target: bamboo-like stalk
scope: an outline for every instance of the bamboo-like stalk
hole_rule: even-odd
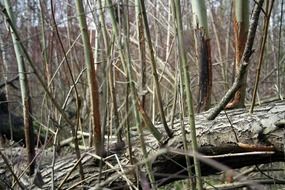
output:
[[[270,18],[274,2],[274,0],[269,1],[271,2],[267,1],[266,2],[266,7],[265,12],[266,10],[265,20],[263,30],[264,35],[262,37],[262,42],[260,47],[260,51],[259,62],[258,62],[256,78],[255,82],[254,89],[252,97],[252,101],[251,106],[249,112],[252,113],[253,113],[254,105],[255,105],[256,97],[258,86],[259,81],[260,77],[260,73],[262,64],[263,63],[265,46],[267,41],[268,28],[269,26]],[[269,4],[270,2],[270,6]]]
[[[218,61],[221,67],[221,73],[224,84],[224,90],[225,90],[229,89],[227,87],[227,73],[225,69],[226,69],[226,64],[224,60],[223,62],[223,55],[222,53],[221,42],[218,34],[216,21],[214,18],[213,13],[212,7],[209,12],[210,12],[210,16],[212,24],[212,26],[214,34],[216,41],[216,45],[218,53]]]
[[[228,66],[230,62],[228,61],[230,60],[229,56],[229,52],[231,40],[230,41],[231,37],[231,32],[232,34],[231,29],[232,21],[231,16],[232,18],[232,11],[233,13],[232,9],[233,5],[232,1],[227,1],[227,4],[226,4],[230,10],[229,11],[230,19],[227,20],[229,20],[227,32],[226,37],[227,35],[226,40],[225,54],[226,64],[222,65],[224,66],[224,71],[227,72],[228,70]],[[227,73],[223,74],[225,75],[225,80],[226,86],[229,86],[229,76],[228,78]],[[232,78],[231,77],[232,81],[234,80],[233,76]]]
[[[167,19],[168,22],[167,25],[168,23],[167,28],[166,43],[166,51],[165,56],[166,54],[165,59],[165,61],[167,61],[170,51],[170,45],[171,29],[172,29],[171,26],[171,17],[172,13],[171,12],[172,10],[170,5],[171,5],[172,0],[168,0],[169,9],[167,10],[169,11]]]
[[[149,30],[146,12],[145,7],[144,0],[140,0],[140,4],[141,12],[143,19],[146,37],[147,42],[150,53],[151,64],[152,68],[152,72],[155,85],[156,94],[157,96],[158,106],[161,118],[161,123],[162,121],[165,130],[169,138],[170,137],[172,136],[172,133],[167,124],[163,108],[161,96],[160,87],[158,79],[158,77],[156,69],[156,63],[155,59],[152,45],[150,32]]]
[[[146,83],[146,72],[145,74],[146,69],[146,65],[145,44],[145,40],[143,24],[143,20],[141,10],[140,8],[136,6],[136,25],[138,40],[139,44],[138,45],[139,54],[140,70],[141,77],[140,80],[140,86],[141,100],[143,109],[145,109],[145,101],[146,95],[145,97]]]
[[[191,139],[192,151],[194,152],[193,156],[195,172],[195,176],[197,181],[196,187],[198,190],[202,190],[203,189],[202,185],[201,172],[200,163],[195,153],[198,149],[196,133],[195,122],[194,111],[193,106],[192,93],[190,87],[190,78],[187,64],[185,50],[184,52],[183,36],[182,17],[180,7],[180,1],[178,0],[179,1],[175,1],[176,22],[178,41],[178,46],[180,57],[180,61],[181,67],[183,71],[183,83],[185,87],[186,95],[187,98],[186,101],[188,109],[188,114],[191,133]]]
[[[58,134],[59,130],[57,128],[54,136],[53,149],[53,156],[51,164],[52,171],[51,169],[51,189],[54,190],[55,188],[55,171],[54,167],[55,169],[56,158],[57,142],[58,141],[57,137],[58,139]]]
[[[103,35],[103,40],[106,52],[105,50],[104,54],[106,59],[105,69],[107,73],[108,79],[108,84],[111,101],[112,106],[111,117],[110,115],[111,121],[111,123],[110,128],[114,127],[116,130],[117,143],[120,144],[124,144],[122,136],[123,136],[122,131],[123,133],[122,128],[119,128],[119,123],[120,123],[119,119],[119,115],[117,103],[117,99],[116,94],[117,96],[115,85],[115,70],[111,60],[113,45],[115,44],[109,42],[108,34],[106,29],[105,18],[102,9],[102,5],[101,1],[98,1],[99,8],[100,12],[99,13],[101,30]],[[107,89],[106,92],[107,94]]]
[[[71,128],[72,134],[74,138],[75,151],[77,158],[79,161],[79,171],[81,180],[84,180],[84,173],[81,161],[80,162],[80,157],[81,157],[79,148],[77,134],[78,126],[80,122],[80,105],[81,104],[79,98],[77,87],[71,70],[70,65],[68,61],[67,54],[65,50],[61,39],[59,33],[56,22],[53,7],[53,0],[50,1],[52,17],[54,26],[58,40],[60,46],[63,53],[64,57],[69,73],[71,77],[72,83],[74,88],[76,103],[77,108],[76,119],[77,117],[76,122],[77,120],[76,126],[75,126]]]
[[[139,136],[143,154],[144,158],[147,159],[148,153],[147,155],[146,146],[144,140],[143,130],[141,124],[141,122],[139,116],[139,109],[138,111],[139,100],[137,97],[136,93],[133,78],[132,80],[131,65],[129,47],[128,31],[124,31],[126,32],[125,44],[125,48],[124,49],[122,45],[119,36],[118,26],[116,22],[112,5],[111,0],[107,0],[107,5],[110,9],[111,18],[112,22],[112,26],[114,34],[117,40],[117,43],[119,47],[119,52],[121,60],[122,63],[127,72],[127,77],[129,84],[131,92],[132,98],[132,103],[137,106],[134,109],[135,122],[139,132]],[[156,186],[154,182],[154,177],[152,173],[151,166],[150,162],[147,162],[146,165],[147,172],[153,189],[156,189]],[[155,129],[153,126],[147,126],[151,128],[150,129],[154,128]],[[157,134],[151,133],[155,136]],[[138,5],[138,2],[136,2],[136,5]],[[144,118],[144,115],[141,116]]]
[[[50,64],[48,60],[48,52],[46,48],[47,47],[46,42],[46,35],[45,30],[46,30],[45,26],[44,15],[44,8],[45,4],[41,1],[39,2],[40,14],[40,24],[41,32],[40,30],[41,39],[40,44],[41,42],[41,50],[43,57],[43,62],[45,77],[47,86],[51,81],[51,77]],[[55,188],[55,183],[54,185],[55,180],[54,176],[55,176],[54,168],[56,159],[57,135],[59,130],[57,128],[55,135],[54,134],[53,153],[53,157],[51,163],[51,189],[54,190]],[[53,89],[52,86],[50,85],[49,89],[52,93]],[[48,106],[49,102],[47,100],[46,103],[47,107],[50,107]],[[48,122],[50,119],[50,114],[48,114]],[[43,117],[43,112],[42,115]]]
[[[177,105],[178,93],[178,84],[179,80],[178,69],[176,69],[176,79],[174,84],[175,84],[174,92],[176,93],[174,93],[173,104],[171,109],[170,118],[170,126],[174,126],[173,125],[175,118],[175,114]]]
[[[278,45],[278,55],[277,62],[278,60],[277,67],[277,74],[276,72],[277,78],[277,84],[279,92],[280,95],[278,96],[282,97],[282,94],[284,87],[281,86],[282,82],[285,82],[284,74],[283,76],[279,73],[282,73],[282,67],[285,72],[285,68],[283,63],[283,68],[282,66],[281,63],[281,50],[282,34],[282,30],[284,9],[284,0],[281,0],[280,11],[280,21],[279,25],[278,40],[279,38]]]
[[[108,84],[110,99],[111,105],[110,118],[111,122],[110,126],[110,130],[111,132],[113,127],[114,127],[116,131],[116,137],[117,143],[123,143],[122,134],[122,128],[119,128],[119,114],[118,110],[116,93],[115,82],[115,69],[113,64],[111,60],[111,57],[113,53],[114,45],[113,43],[111,44],[105,42],[105,44],[108,44],[109,46],[105,48],[107,48],[107,52],[106,56],[107,64],[108,65],[106,71],[108,74]]]
[[[161,139],[162,141],[162,136],[161,134],[154,126],[151,122],[148,122],[149,120],[148,116],[145,113],[141,108],[139,105],[141,105],[140,100],[136,97],[138,97],[134,84],[134,82],[132,78],[131,68],[130,63],[131,65],[129,54],[125,52],[120,40],[118,27],[115,18],[111,1],[109,0],[107,0],[107,6],[111,9],[110,14],[111,12],[112,27],[114,35],[117,40],[117,44],[119,45],[119,53],[122,64],[127,73],[127,79],[129,83],[134,105],[136,105],[135,113],[136,111],[140,112],[141,115],[144,121],[148,121],[146,123],[146,127],[150,130],[153,136],[160,142]]]
[[[24,129],[25,137],[25,142],[27,150],[29,166],[29,175],[33,175],[35,168],[35,144],[34,133],[32,123],[32,116],[31,118],[32,111],[31,104],[28,81],[26,71],[22,49],[19,44],[19,40],[13,31],[11,33],[15,51],[18,68],[19,75],[20,81],[21,96],[23,109]],[[5,0],[4,3],[5,3],[5,7],[10,18],[12,24],[15,26],[16,21],[12,9],[10,2],[10,0]]]
[[[88,33],[88,28],[84,11],[83,2],[79,0],[76,0],[76,7],[78,18],[80,25],[81,33],[84,46],[84,54],[85,62],[87,69],[87,75],[89,87],[90,95],[90,99],[91,107],[90,105],[91,115],[90,113],[93,126],[94,140],[95,149],[97,155],[102,156],[104,152],[104,148],[101,131],[101,124],[99,106],[99,98],[97,82],[95,69],[94,67],[94,63],[92,50]]]
[[[105,48],[104,56],[102,56],[106,59],[106,63],[103,70],[107,72],[105,73],[104,71],[104,76],[106,79],[108,75],[108,84],[105,85],[103,91],[105,92],[102,92],[106,95],[106,97],[108,92],[110,93],[111,102],[112,106],[112,110],[111,112],[112,116],[110,116],[111,120],[111,126],[110,128],[114,127],[116,130],[117,143],[124,143],[122,137],[122,129],[123,128],[119,129],[119,122],[120,124],[119,118],[119,114],[118,110],[115,83],[115,70],[111,60],[112,53],[113,43],[109,43],[109,39],[106,27],[105,18],[102,8],[102,2],[98,0],[99,12],[99,18],[100,22],[99,24],[100,26],[98,32],[102,33],[103,37],[103,40]],[[107,85],[109,89],[110,90],[108,91],[107,91]]]
[[[44,6],[42,1],[39,2],[40,6],[40,20],[41,34],[40,32],[41,38],[41,45],[43,58],[46,77],[45,75],[47,82],[48,85],[51,79],[50,68],[50,67],[48,59],[48,54],[46,48],[47,47],[46,42],[46,36],[45,32],[46,28],[45,29],[44,12]]]
[[[39,12],[40,28],[40,37],[41,37],[40,41],[41,47],[41,51],[43,58],[43,60],[44,76],[46,83],[48,86],[50,92],[53,93],[54,90],[51,77],[52,77],[51,68],[51,64],[49,60],[48,48],[48,43],[46,35],[46,27],[44,15],[45,10],[46,6],[44,2],[40,0],[39,4],[39,8],[40,14]],[[46,115],[47,113],[47,119],[48,121],[51,117],[57,118],[54,116],[58,114],[54,114],[52,117],[51,114],[49,113],[55,113],[56,111],[53,105],[50,105],[50,101],[46,100],[46,95],[45,95],[42,102],[41,116],[43,119]],[[50,109],[46,112],[43,111],[44,104],[45,105]]]
[[[119,128],[119,115],[117,103],[115,83],[115,70],[113,64],[110,65],[109,73],[110,93],[113,106],[114,122],[114,126],[116,130],[117,143],[121,143],[124,144],[122,137],[122,128]],[[122,13],[122,15],[118,15],[120,20],[124,20],[125,14],[126,14],[124,10],[125,10],[124,7],[120,8],[120,7],[117,9],[121,9],[118,14],[120,14],[121,11]],[[117,5],[120,6],[120,3]],[[109,54],[106,55],[109,57]],[[110,59],[109,62],[110,63],[111,63]]]
[[[152,91],[155,93],[152,93],[152,101],[150,101],[152,106],[152,121],[154,124],[156,119],[157,113],[158,110],[160,114],[160,106],[158,100],[159,102],[162,98],[163,97],[158,97],[158,95],[156,92],[156,84],[155,77],[152,77],[151,85]],[[158,28],[159,12],[159,5],[158,1],[154,1],[150,4],[152,4],[154,11],[153,15],[156,19],[154,21],[153,25],[153,29],[154,33],[152,35],[154,38],[154,48],[153,46],[154,52],[152,53],[155,53],[157,51],[158,47],[158,39],[159,37],[158,32]],[[140,7],[140,11],[142,15],[142,20],[143,18],[143,14],[141,9]],[[151,64],[153,64],[152,61]],[[153,66],[152,69],[153,71]]]
[[[110,63],[110,59],[108,55],[109,55],[111,51],[110,52],[109,38],[108,33],[106,28],[105,17],[103,10],[102,2],[101,1],[103,0],[98,0],[97,3],[98,3],[99,13],[99,28],[101,31],[103,39],[105,50],[102,57],[106,58],[106,63],[103,70],[104,70],[103,77],[106,78],[107,78],[107,73],[106,69]],[[100,100],[102,100],[105,102],[109,101],[108,100],[109,93],[108,88],[108,81],[103,87],[103,93],[104,97]],[[108,120],[109,112],[107,104],[107,105],[104,106],[104,113],[103,119],[104,125],[105,127]],[[103,128],[103,129],[102,133],[105,134],[106,128]],[[104,139],[103,140],[104,142]]]
[[[175,27],[176,45],[178,49],[178,53],[179,63],[178,65],[179,75],[177,73],[176,86],[175,84],[176,87],[175,92],[176,90],[175,99],[176,97],[179,89],[180,93],[179,91],[180,96],[179,97],[180,121],[182,136],[183,143],[183,147],[185,151],[189,151],[189,143],[187,142],[186,135],[185,125],[184,124],[183,119],[185,116],[185,108],[188,106],[185,106],[185,102],[184,97],[185,97],[184,88],[184,83],[183,77],[184,75],[182,62],[184,58],[187,59],[185,50],[181,55],[181,51],[178,36],[178,32],[182,32],[177,26],[178,19],[175,17],[179,16],[179,13],[175,12],[179,10],[177,10],[174,0],[171,0],[171,5],[173,17],[173,21],[175,22]],[[189,179],[187,185],[189,186],[188,189],[196,190],[195,189],[195,180],[194,180],[192,171],[191,167],[192,165],[188,156],[185,156],[186,163],[188,175],[189,175]],[[184,49],[184,44],[183,42],[182,47]],[[173,107],[173,113],[174,111],[175,104]],[[173,122],[174,118],[172,118],[171,123]],[[179,81],[179,85],[177,85],[177,81]]]

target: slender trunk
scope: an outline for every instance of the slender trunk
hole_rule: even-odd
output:
[[[284,85],[282,88],[282,82],[285,82],[284,79],[284,74],[283,76],[281,75],[282,71],[282,68],[283,68],[284,73],[285,71],[284,63],[282,67],[282,65],[281,57],[282,49],[281,51],[282,35],[282,28],[283,22],[284,4],[284,0],[281,0],[280,11],[280,20],[279,25],[278,40],[279,38],[278,45],[278,56],[277,71],[276,76],[277,74],[277,85],[279,90],[279,94],[280,98],[282,97],[282,93],[284,89]]]
[[[196,153],[198,149],[196,133],[195,122],[194,111],[193,106],[192,93],[190,87],[190,79],[188,67],[186,59],[186,55],[184,50],[183,37],[182,17],[180,7],[180,1],[175,1],[176,24],[177,28],[178,44],[179,53],[180,57],[179,60],[181,65],[180,68],[182,68],[181,74],[182,72],[183,74],[183,83],[186,88],[185,87],[186,95],[186,102],[187,104],[189,121],[191,133],[191,141],[193,154],[193,158],[195,171],[195,175],[197,183],[196,187],[198,190],[202,190],[202,184],[201,173],[200,162],[197,157]],[[182,127],[182,131],[184,131],[184,136],[187,136],[185,135],[185,131]],[[187,173],[191,173],[190,171]],[[194,188],[193,185],[192,188]]]
[[[33,175],[35,168],[35,159],[34,161],[35,153],[35,145],[34,132],[33,130],[31,114],[32,114],[29,90],[28,82],[25,65],[24,62],[24,58],[22,54],[22,50],[19,44],[19,39],[14,35],[16,34],[12,31],[11,30],[12,39],[14,44],[14,48],[17,62],[20,81],[21,96],[23,109],[24,129],[25,136],[25,140],[26,148],[28,153],[29,171],[29,175]],[[12,22],[11,24],[14,24],[14,27],[16,22],[15,18],[13,14],[12,8],[9,0],[5,0],[5,7],[10,18]]]
[[[229,83],[229,78],[227,74],[228,68],[228,66],[230,62],[229,59],[230,61],[229,53],[231,38],[231,32],[232,34],[231,30],[232,18],[231,20],[232,14],[232,10],[233,4],[232,6],[232,1],[229,2],[231,3],[227,3],[227,7],[231,10],[229,10],[230,19],[228,19],[228,27],[226,37],[227,35],[226,40],[226,45],[225,49],[226,47],[225,54],[226,64],[224,64],[224,71],[227,72],[223,75],[225,75],[225,81],[226,89],[228,89]],[[232,80],[233,82],[233,77]]]
[[[173,136],[172,135],[172,133],[167,124],[164,112],[162,103],[160,87],[158,79],[158,77],[156,69],[156,63],[154,55],[154,53],[152,45],[150,32],[148,24],[145,6],[144,0],[140,0],[141,12],[143,20],[145,30],[146,38],[148,46],[150,53],[151,64],[152,68],[152,72],[155,85],[155,90],[157,97],[157,101],[161,119],[161,121],[168,136],[169,137]]]
[[[145,97],[146,83],[146,75],[145,70],[146,72],[146,67],[145,42],[144,30],[143,23],[143,19],[142,15],[141,10],[136,7],[137,8],[136,12],[136,16],[137,32],[139,44],[138,48],[139,50],[140,69],[141,78],[140,83],[140,84],[141,104],[142,102],[143,109],[145,109],[145,101],[146,95]]]
[[[115,36],[117,43],[119,47],[119,53],[122,64],[127,73],[127,79],[129,83],[130,88],[132,97],[132,104],[137,106],[133,108],[135,120],[135,124],[138,130],[140,139],[141,148],[145,159],[147,159],[148,154],[146,149],[141,120],[139,116],[139,102],[140,102],[138,98],[132,77],[131,68],[131,64],[129,46],[129,32],[130,31],[126,30],[125,46],[123,46],[121,40],[120,42],[119,34],[118,25],[115,19],[114,11],[113,10],[111,0],[107,0],[107,4],[110,8],[113,32]],[[154,183],[154,178],[152,174],[151,166],[150,162],[147,162],[146,165],[148,175],[153,189],[156,189],[156,185]],[[137,0],[136,3],[137,7],[139,5],[139,1]],[[142,112],[140,112],[140,113],[144,119],[144,116]],[[151,129],[153,126],[149,128]],[[154,136],[156,135],[152,133]]]
[[[84,47],[84,54],[85,62],[87,69],[87,73],[90,95],[90,99],[91,107],[90,105],[91,112],[91,116],[93,127],[94,139],[94,143],[97,155],[102,156],[104,152],[104,147],[102,139],[101,128],[100,119],[99,102],[99,98],[97,82],[95,69],[94,67],[94,63],[92,50],[88,33],[88,29],[86,21],[86,19],[84,11],[83,2],[79,0],[76,0],[76,7],[78,18],[80,24],[80,28]]]
[[[274,0],[270,0],[272,1],[266,1],[266,7],[265,12],[266,14],[264,19],[265,19],[263,27],[263,32],[264,34],[262,38],[262,42],[260,46],[260,55],[258,64],[257,69],[256,79],[255,82],[254,89],[252,97],[252,101],[249,113],[253,113],[254,106],[255,104],[258,87],[260,77],[261,67],[263,62],[265,47],[267,40],[268,30],[270,18],[274,2]]]

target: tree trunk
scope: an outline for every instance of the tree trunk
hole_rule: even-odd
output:
[[[12,39],[14,47],[17,63],[19,75],[19,78],[21,94],[22,108],[24,125],[25,137],[25,143],[28,154],[29,164],[29,174],[33,176],[35,168],[35,163],[34,159],[35,155],[35,145],[34,132],[32,124],[32,116],[31,118],[32,112],[31,101],[29,89],[28,79],[26,71],[26,66],[24,60],[23,51],[19,43],[20,43],[14,32],[11,32]],[[7,0],[3,3],[5,3],[5,7],[7,10],[7,12],[13,25],[16,26],[16,21],[12,8],[11,4],[9,0]]]
[[[99,99],[98,86],[96,76],[96,72],[94,67],[94,63],[93,54],[88,33],[88,29],[86,21],[86,17],[84,11],[83,3],[80,1],[76,1],[76,6],[78,18],[80,24],[80,28],[82,37],[82,39],[84,46],[84,53],[85,63],[87,70],[87,77],[89,86],[90,96],[90,108],[91,114],[90,112],[93,127],[94,139],[94,147],[95,145],[97,155],[103,155],[104,151],[103,142],[101,131],[101,123],[99,105]]]
[[[211,51],[210,40],[209,36],[207,16],[205,1],[203,0],[192,0],[193,17],[193,21],[196,45],[196,55],[198,59],[199,65],[199,92],[198,99],[197,112],[207,111],[209,109],[211,102],[212,80],[212,74]]]
[[[238,71],[240,70],[243,53],[245,49],[247,38],[249,27],[249,1],[247,0],[235,0],[234,3],[235,16],[234,17],[234,32],[235,54],[235,73],[233,74],[237,75]],[[246,82],[247,74],[245,74],[242,79],[242,84],[238,91],[236,92],[233,100],[227,106],[227,108],[235,108],[244,107],[246,88]]]

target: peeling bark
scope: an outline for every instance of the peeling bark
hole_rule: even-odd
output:
[[[251,23],[249,29],[247,40],[244,52],[241,59],[241,62],[239,71],[232,86],[227,92],[223,98],[220,101],[212,110],[208,117],[209,120],[213,120],[226,106],[227,104],[233,97],[235,93],[242,84],[242,80],[246,74],[246,70],[249,63],[249,59],[254,51],[253,48],[252,50],[255,37],[257,27],[258,23],[259,17],[264,0],[259,0],[259,3],[255,5],[252,15],[251,19]]]
[[[243,53],[245,49],[249,27],[248,20],[240,21],[238,19],[235,15],[234,20],[234,34],[235,54],[235,66],[234,75],[232,76],[236,76],[240,69],[242,63],[242,59]],[[231,102],[227,104],[226,109],[228,109],[244,107],[245,96],[246,90],[246,81],[247,75],[245,72],[245,74],[242,78],[241,82],[241,86],[235,94],[234,98]],[[244,19],[248,18],[248,13],[249,15],[247,8],[244,9],[246,10],[237,10],[237,2],[235,2],[235,9],[236,13],[234,14],[238,15],[237,11],[239,11],[243,13]],[[242,7],[238,7],[242,9],[244,8]],[[247,3],[249,2],[245,2],[243,3]]]
[[[211,52],[210,39],[207,39],[203,32],[199,30],[195,32],[198,45],[198,51],[199,49],[198,55],[200,68],[199,66],[199,90],[198,101],[197,112],[205,111],[209,109],[211,101],[212,78],[212,73],[211,56]]]

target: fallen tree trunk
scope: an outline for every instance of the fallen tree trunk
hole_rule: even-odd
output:
[[[284,137],[285,101],[277,101],[256,108],[254,114],[249,114],[246,109],[238,109],[232,110],[222,113],[213,121],[206,120],[207,113],[203,113],[196,116],[196,125],[198,141],[200,146],[198,157],[201,161],[202,173],[203,176],[214,174],[220,171],[226,171],[232,168],[239,168],[252,165],[275,162],[285,161],[284,150]],[[119,153],[114,153],[112,157],[108,157],[103,160],[104,165],[99,176],[98,164],[94,164],[94,159],[99,159],[93,155],[91,150],[82,154],[82,161],[86,179],[82,184],[88,187],[114,187],[135,186],[132,176],[135,170],[139,168],[142,174],[144,171],[144,161],[142,157],[138,138],[136,132],[132,130],[132,143],[134,150],[134,156],[137,161],[136,165],[131,165],[127,151],[127,146]],[[183,151],[183,144],[181,134],[181,121],[177,121],[172,127],[173,132],[173,137],[167,141],[164,145],[160,145],[150,133],[145,131],[145,137],[155,179],[158,186],[162,186],[169,183],[177,180],[189,178],[187,174],[186,167],[185,156],[189,156],[192,163],[193,151]],[[75,155],[62,158],[58,157],[54,167],[54,186],[66,189],[80,185],[80,178],[77,170]],[[49,189],[52,183],[51,176],[52,170],[51,165],[52,155],[42,154],[42,160],[40,163],[40,171],[43,180],[42,184],[42,188]],[[187,118],[184,122],[187,134],[187,141],[191,142],[190,135],[190,131]],[[163,131],[163,125],[156,125],[159,130]],[[4,175],[1,169],[4,163],[0,164],[0,175]],[[13,165],[20,164],[16,161],[10,160]],[[114,155],[118,155],[118,161]]]
[[[265,106],[258,107],[253,114],[249,114],[246,109],[238,109],[229,111],[222,113],[213,121],[206,120],[207,112],[196,116],[196,125],[200,155],[202,175],[205,176],[213,174],[220,171],[258,164],[281,161],[285,161],[284,150],[284,131],[285,123],[280,121],[284,121],[285,115],[285,103],[282,101],[269,104]],[[193,164],[191,154],[181,151],[183,148],[182,138],[180,134],[179,126],[174,126],[175,132],[174,138],[169,140],[167,147],[172,147],[179,151],[169,151],[162,155],[158,156],[152,164],[154,171],[155,178],[159,185],[163,185],[181,179],[188,178],[186,166],[185,156],[190,156],[191,163]],[[227,168],[215,166],[215,163],[211,163],[208,159],[211,159],[228,167]],[[187,135],[189,140],[190,135]],[[189,133],[190,129],[186,131]],[[184,123],[187,125],[187,121]]]

